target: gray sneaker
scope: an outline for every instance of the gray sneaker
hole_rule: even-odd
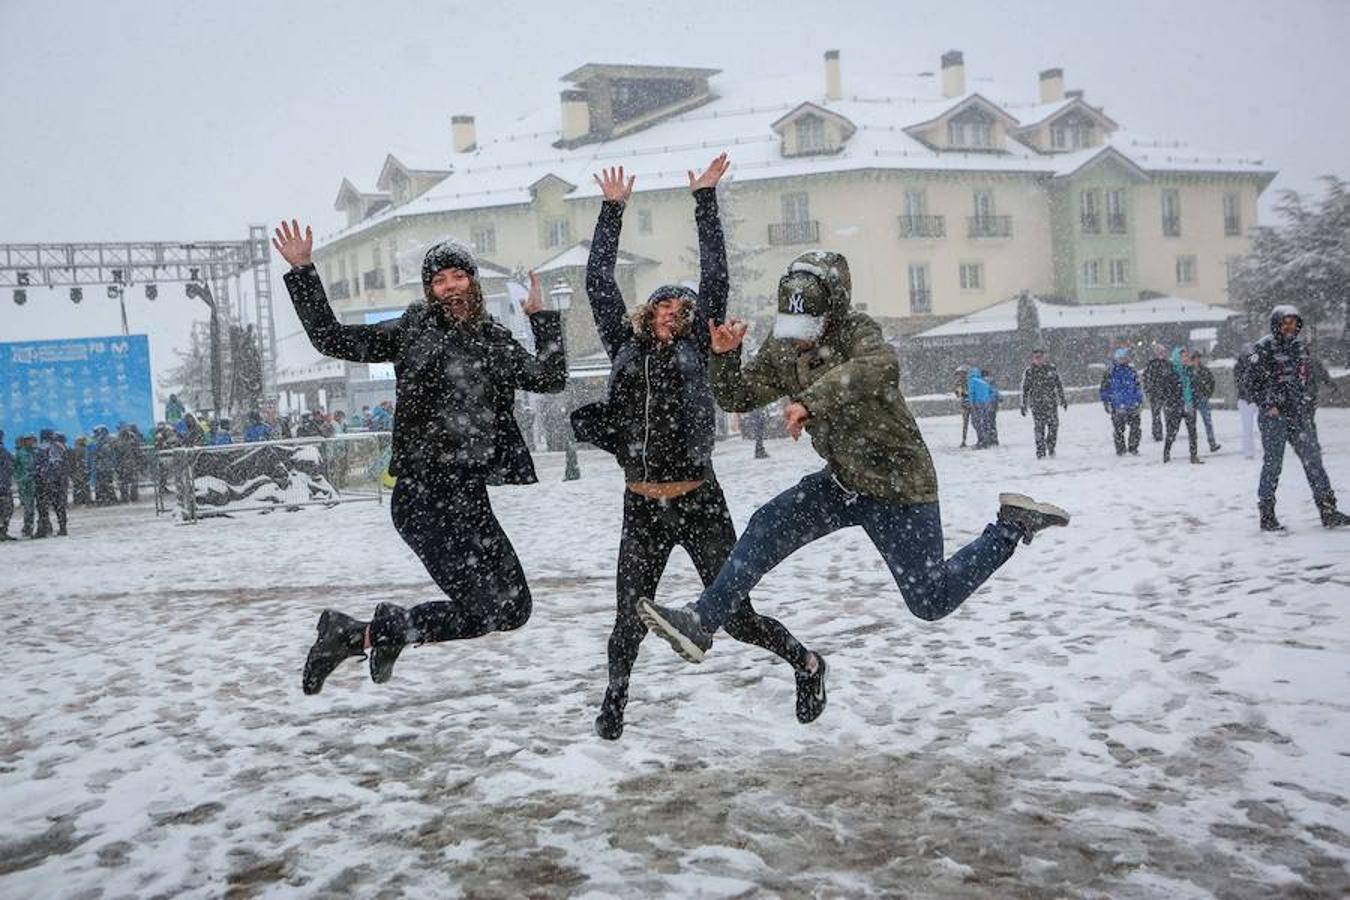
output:
[[[1071,517],[1064,509],[1049,503],[1038,502],[1028,496],[1015,493],[1000,493],[999,498],[1000,506],[997,516],[998,522],[1012,525],[1022,532],[1022,542],[1028,544],[1039,531],[1052,526],[1067,526]]]
[[[639,603],[639,617],[653,632],[667,641],[678,655],[693,663],[700,663],[713,641],[713,635],[704,628],[692,604],[676,609],[660,606],[645,600]]]

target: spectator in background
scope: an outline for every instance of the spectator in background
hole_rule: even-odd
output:
[[[1106,411],[1111,416],[1114,442],[1117,456],[1124,456],[1127,452],[1137,456],[1141,437],[1141,407],[1144,399],[1137,373],[1130,363],[1130,350],[1122,346],[1114,351],[1112,364],[1102,378],[1099,395]]]
[[[1030,407],[1032,413],[1036,454],[1038,458],[1054,457],[1059,423],[1058,408],[1068,409],[1062,382],[1055,366],[1047,360],[1043,350],[1038,348],[1032,351],[1030,366],[1025,370],[1022,382],[1020,412],[1025,417]]]
[[[165,407],[165,421],[171,424],[177,423],[183,416],[185,412],[185,408],[181,401],[175,393],[171,393],[169,399]]]
[[[1195,349],[1190,352],[1190,373],[1194,394],[1195,408],[1205,428],[1210,452],[1216,452],[1222,447],[1216,440],[1212,420],[1210,402],[1215,390],[1215,379],[1213,373],[1206,365],[1203,351]]]
[[[213,421],[212,427],[208,443],[212,446],[217,446],[230,445],[234,443],[231,433],[232,422],[227,418],[221,418]]]
[[[1165,425],[1165,436],[1163,454],[1163,463],[1169,462],[1173,443],[1182,424],[1186,426],[1190,460],[1191,464],[1203,464],[1198,455],[1198,445],[1194,387],[1191,378],[1188,352],[1179,346],[1172,349],[1168,374],[1160,383],[1158,396],[1161,402]]]
[[[979,368],[971,366],[967,372],[966,394],[970,409],[970,415],[976,434],[975,449],[984,449],[992,446],[996,443],[991,433],[991,406],[995,402],[993,390]]]
[[[14,478],[23,512],[22,535],[29,537],[33,536],[37,506],[37,438],[30,434],[21,436],[16,444]]]
[[[997,446],[1000,443],[998,433],[997,415],[1001,404],[1001,394],[997,385],[997,375],[993,370],[985,369],[983,377],[989,387],[991,402],[986,411],[988,435],[993,445]]]
[[[87,506],[92,503],[92,499],[88,449],[88,439],[84,436],[79,436],[67,456],[68,462],[68,476],[70,481],[72,494],[71,500],[73,506]]]
[[[1241,426],[1241,447],[1244,458],[1255,459],[1255,434],[1258,409],[1253,400],[1251,390],[1251,358],[1254,351],[1254,344],[1246,343],[1240,350],[1235,361],[1233,373],[1237,403]]]
[[[116,452],[113,440],[107,427],[99,424],[94,430],[94,441],[88,446],[87,456],[93,476],[95,505],[109,505],[117,502],[117,497],[115,489],[114,474],[116,466]]]
[[[1142,377],[1142,388],[1148,400],[1151,414],[1151,431],[1154,442],[1162,441],[1164,437],[1163,413],[1165,404],[1163,397],[1164,385],[1170,382],[1171,374],[1171,367],[1168,362],[1166,348],[1156,342],[1152,347],[1152,356],[1145,366]]]
[[[52,535],[51,512],[55,513],[58,526],[57,534],[63,536],[67,535],[66,504],[66,456],[63,435],[59,435],[50,429],[43,429],[40,433],[40,439],[35,458],[36,476],[37,523],[33,538],[44,538]]]
[[[960,404],[962,418],[961,439],[960,447],[967,447],[968,432],[972,412],[968,394],[968,380],[969,366],[963,364],[956,367],[955,374],[954,392]]]
[[[249,423],[245,430],[243,441],[249,443],[266,441],[272,439],[272,430],[267,424],[263,422],[261,414],[255,410],[248,414]]]
[[[0,542],[17,540],[12,536],[8,534],[8,529],[13,513],[12,489],[15,469],[15,458],[4,445],[4,432],[0,429]]]

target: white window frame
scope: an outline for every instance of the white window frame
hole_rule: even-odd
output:
[[[1080,232],[1087,234],[1100,234],[1102,230],[1102,218],[1100,212],[1100,205],[1098,201],[1098,191],[1094,189],[1080,190]],[[1085,222],[1090,215],[1095,222],[1095,227],[1089,231]]]
[[[1176,256],[1176,279],[1179,286],[1196,284],[1198,279],[1198,264],[1197,257],[1191,253]]]
[[[475,253],[480,254],[495,254],[497,250],[495,224],[491,223],[481,223],[470,227],[470,241]]]
[[[1129,264],[1127,259],[1117,258],[1109,260],[1108,266],[1108,278],[1110,286],[1117,287],[1129,284]]]
[[[932,312],[933,304],[933,294],[929,263],[909,263],[907,274],[908,294],[911,314],[927,314]],[[927,296],[927,303],[925,308],[917,308],[915,303],[916,297],[921,292]]]
[[[796,141],[796,148],[798,153],[810,153],[828,150],[824,120],[819,116],[808,114],[800,117],[794,122]]]
[[[985,285],[983,265],[982,261],[964,261],[959,264],[958,272],[960,287],[963,292],[978,293],[985,291]]]
[[[1163,188],[1161,194],[1160,205],[1162,233],[1168,237],[1180,237],[1182,232],[1181,207],[1180,193],[1178,189],[1172,188]],[[1167,232],[1167,223],[1170,218],[1176,221],[1176,233]]]
[[[781,195],[782,222],[786,224],[797,224],[811,221],[809,205],[809,194],[805,191],[789,193]]]
[[[571,241],[570,221],[562,217],[547,220],[545,231],[546,246],[550,248],[564,246]]]
[[[1224,232],[1226,237],[1240,237],[1242,233],[1241,196],[1238,192],[1224,192],[1222,200],[1222,205]],[[1230,220],[1236,224],[1235,228],[1229,229]]]
[[[1106,233],[1124,234],[1128,228],[1128,219],[1126,215],[1126,207],[1124,191],[1120,189],[1110,189],[1105,191],[1104,205],[1105,216],[1104,221]],[[1119,231],[1112,231],[1111,226],[1112,219],[1118,216],[1123,225]]]
[[[1085,260],[1082,266],[1082,276],[1085,287],[1092,288],[1096,288],[1100,286],[1100,273],[1101,261],[1096,258]]]

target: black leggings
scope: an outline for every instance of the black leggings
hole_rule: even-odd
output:
[[[420,480],[399,478],[392,496],[392,517],[396,530],[421,560],[434,581],[451,600],[422,603],[409,610],[417,642],[434,642],[477,637],[491,632],[515,630],[525,624],[532,610],[532,599],[518,557],[492,511],[485,483],[478,479],[458,478]]]
[[[1193,407],[1188,411],[1180,407],[1169,406],[1164,406],[1165,435],[1164,454],[1169,455],[1175,439],[1182,424],[1184,424],[1187,432],[1189,455],[1193,459],[1198,457],[1198,448],[1196,426],[1196,413]]]
[[[618,560],[616,622],[608,644],[610,690],[625,692],[629,676],[647,629],[638,616],[638,601],[652,599],[673,547],[681,546],[687,551],[705,587],[714,581],[736,542],[736,535],[721,487],[712,478],[693,491],[670,500],[656,500],[626,490],[624,496],[624,520]],[[732,638],[770,650],[797,669],[805,669],[810,654],[779,621],[755,613],[748,597],[723,628]]]

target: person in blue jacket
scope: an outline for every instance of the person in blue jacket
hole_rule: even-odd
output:
[[[1107,414],[1111,417],[1116,454],[1121,457],[1126,454],[1137,455],[1141,436],[1141,411],[1143,396],[1137,372],[1131,364],[1129,348],[1121,347],[1114,352],[1111,366],[1104,375],[1101,383],[1099,395]]]
[[[976,434],[975,449],[982,449],[993,446],[998,442],[992,432],[992,412],[997,399],[994,390],[982,374],[980,368],[972,366],[967,373],[967,399],[971,408],[971,418]]]

